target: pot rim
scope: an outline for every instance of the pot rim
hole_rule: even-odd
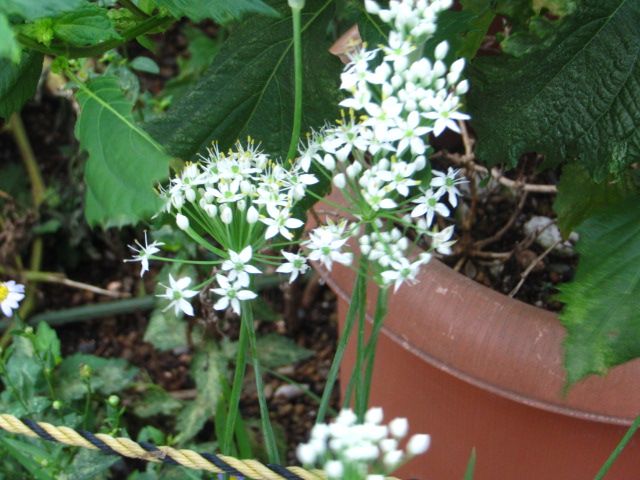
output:
[[[562,360],[562,342],[565,332],[556,315],[550,312],[509,297],[474,281],[434,259],[418,275],[419,285],[402,287],[390,297],[389,312],[382,331],[394,342],[434,367],[478,388],[522,404],[554,413],[607,424],[630,425],[640,410],[640,361],[632,361],[614,368],[604,377],[592,376],[573,386],[565,398],[562,394],[565,376]],[[348,303],[355,273],[347,268],[339,266],[330,273],[320,265],[315,265],[318,272],[340,298]],[[423,311],[428,321],[420,318],[419,309],[414,306],[408,309],[402,305],[413,305],[417,300],[429,306]],[[494,360],[507,367],[507,374],[495,367]],[[369,286],[368,299],[375,291],[375,286]],[[369,310],[366,318],[372,322]],[[506,347],[504,337],[510,339]]]

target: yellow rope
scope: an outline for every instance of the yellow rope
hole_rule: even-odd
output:
[[[221,473],[239,474],[248,479],[261,480],[328,480],[322,470],[307,470],[298,466],[282,467],[272,465],[268,466],[252,459],[239,459],[224,455],[201,454],[192,450],[178,449],[168,446],[153,446],[138,443],[128,438],[111,436],[103,433],[95,434],[87,432],[80,432],[65,426],[55,426],[48,423],[23,420],[9,414],[0,414],[0,429],[16,434],[56,441],[62,444],[96,450],[109,454],[117,454],[128,458],[139,459],[157,463],[163,462],[198,470],[202,470],[216,474]],[[386,480],[399,480],[393,477],[386,477]]]

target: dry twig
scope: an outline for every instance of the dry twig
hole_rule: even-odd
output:
[[[562,240],[558,240],[551,245],[542,253],[532,261],[530,265],[522,272],[521,277],[518,283],[514,288],[509,294],[509,297],[514,297],[518,292],[524,283],[526,279],[531,272],[539,262],[551,252]]]

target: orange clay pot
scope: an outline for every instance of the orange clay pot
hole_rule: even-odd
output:
[[[431,433],[432,443],[428,453],[411,461],[396,473],[403,479],[461,480],[473,447],[477,455],[475,480],[584,480],[593,478],[640,411],[640,359],[612,369],[605,377],[589,377],[572,388],[563,396],[565,374],[562,364],[562,342],[566,332],[554,314],[508,297],[471,280],[434,259],[420,273],[418,285],[404,285],[390,297],[389,311],[379,341],[374,370],[370,406],[383,406],[386,420],[403,416],[409,419],[412,433]],[[355,278],[354,271],[336,264],[330,273],[316,265],[320,274],[338,296],[339,326],[343,326]],[[607,475],[606,480],[640,480],[640,436],[632,439]],[[355,331],[342,364],[341,385],[345,388],[355,361]],[[374,311],[376,286],[370,283],[367,296],[369,325]],[[331,200],[340,202],[340,196],[333,194]]]

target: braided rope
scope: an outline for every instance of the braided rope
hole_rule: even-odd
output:
[[[95,434],[85,431],[79,431],[63,426],[58,427],[45,422],[38,422],[27,419],[22,420],[10,414],[0,414],[0,429],[12,433],[61,443],[67,445],[97,450],[110,455],[115,455],[157,463],[164,463],[217,474],[225,473],[235,477],[257,480],[326,480],[326,475],[320,470],[306,470],[300,467],[292,466],[287,467],[270,464],[265,465],[256,460],[248,459],[242,460],[221,454],[201,453],[184,449],[178,449],[168,446],[157,446],[144,442],[136,442],[128,438],[116,437],[101,433]],[[398,480],[388,476],[386,480]]]

